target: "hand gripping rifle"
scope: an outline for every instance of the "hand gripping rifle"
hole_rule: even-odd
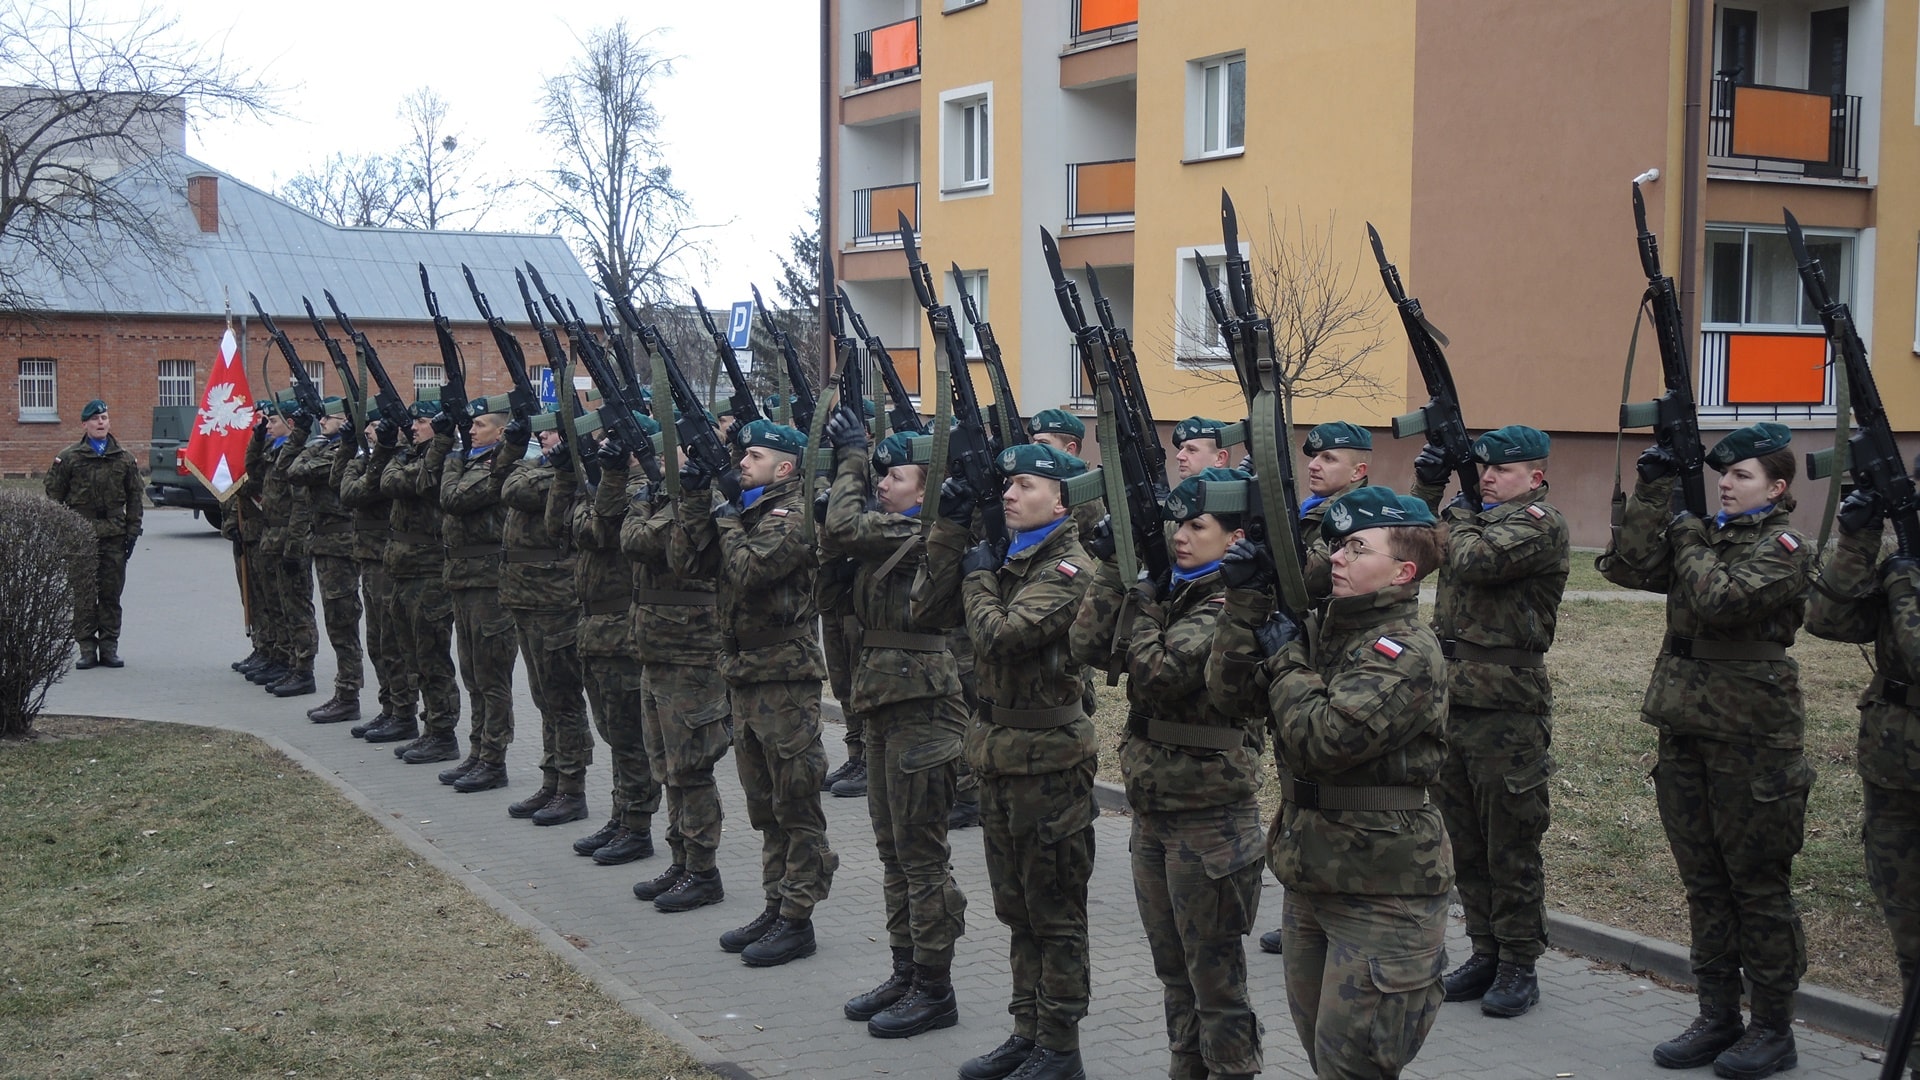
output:
[[[412,419],[409,409],[380,360],[376,351],[364,334],[356,329],[329,290],[323,290],[323,295],[341,328],[353,342],[359,354],[366,361],[368,373],[375,385],[374,400],[382,420],[403,432],[407,431]]]
[[[761,410],[727,335],[720,331],[697,290],[692,290],[696,309],[714,345],[716,354],[725,369],[732,391],[729,401],[735,420],[734,433],[742,433],[749,423],[762,418]]]
[[[963,312],[979,344],[996,400],[989,412],[999,449],[1030,442],[1030,437],[1014,397],[1000,348],[990,324],[981,319],[976,303],[966,289],[962,272],[956,262],[950,268]]]
[[[1428,442],[1440,448],[1450,470],[1458,477],[1461,492],[1471,498],[1479,498],[1479,475],[1448,362],[1443,352],[1448,338],[1428,322],[1417,298],[1408,295],[1396,266],[1388,260],[1378,231],[1368,222],[1367,231],[1387,293],[1398,310],[1430,400],[1416,412],[1393,418],[1392,431],[1396,439],[1424,433]]]
[[[1140,374],[1137,359],[1127,330],[1117,325],[1109,302],[1102,292],[1097,275],[1090,264],[1083,264],[1096,311],[1113,361],[1117,404],[1130,412],[1133,426],[1146,437],[1143,449],[1150,476],[1157,477],[1162,489],[1166,484],[1166,455]]]
[[[709,417],[707,408],[679,365],[671,347],[653,326],[642,322],[629,304],[617,303],[616,309],[625,325],[637,334],[643,345],[665,376],[675,415],[673,427],[678,445],[684,448],[689,460],[711,476],[717,476],[733,466],[731,457]],[[677,471],[667,472],[667,486],[677,494]]]
[[[303,362],[299,360],[293,344],[284,332],[277,327],[271,317],[262,308],[257,298],[249,291],[249,298],[263,326],[271,336],[289,367],[292,376],[295,399],[301,410],[316,422],[325,415],[324,403]]]
[[[484,293],[480,290],[470,269],[462,263],[462,271],[477,309],[487,324],[508,371],[511,385],[508,395],[510,414],[517,418],[529,418],[540,411],[538,396],[531,382],[523,350],[517,338],[508,328],[503,318],[494,313]]]
[[[1655,401],[1621,404],[1620,428],[1653,427],[1657,442],[1676,459],[1685,509],[1697,518],[1707,516],[1707,504],[1703,472],[1705,455],[1700,436],[1691,369],[1686,346],[1686,327],[1681,316],[1673,278],[1662,274],[1656,237],[1647,228],[1643,197],[1637,180],[1633,185],[1633,204],[1641,263],[1648,282],[1642,303],[1649,311],[1661,356],[1665,392]]]
[[[750,285],[755,306],[762,318],[763,327],[781,353],[793,399],[790,425],[802,431],[810,431],[817,407],[817,396],[800,360],[797,350],[790,336],[779,324],[765,304],[755,285]]]
[[[524,264],[526,272],[555,323],[568,330],[573,347],[572,352],[559,352],[560,364],[552,369],[556,391],[556,404],[565,406],[558,409],[559,420],[556,425],[562,436],[576,472],[585,474],[591,484],[598,484],[598,466],[587,460],[581,452],[578,427],[572,421],[586,413],[574,385],[574,359],[583,356],[586,350],[583,340],[592,341],[577,318],[570,323],[567,312],[552,292],[546,288],[537,269],[529,262]],[[556,353],[546,344],[552,338],[554,349],[558,347],[558,335],[541,323],[529,300],[529,311],[551,364]],[[517,276],[523,296],[527,295],[527,278]]]
[[[417,263],[427,308],[433,322],[446,380],[442,387],[441,407],[452,419],[457,428],[465,432],[472,422],[468,411],[469,399],[465,370],[457,344],[451,332],[451,320],[442,314],[426,268],[423,263]]]
[[[364,394],[340,344],[330,334],[309,300],[303,296],[302,301],[315,333],[327,351],[331,362],[342,383],[345,393],[346,414],[353,427],[354,441],[358,443],[364,442],[364,428],[366,423]]]
[[[1895,533],[1899,554],[1910,557],[1920,554],[1920,504],[1916,500],[1916,488],[1897,445],[1866,354],[1847,305],[1831,298],[1823,267],[1808,251],[1800,225],[1789,210],[1784,219],[1808,302],[1818,310],[1832,349],[1845,366],[1850,409],[1858,426],[1846,443],[1846,462],[1831,462],[1832,453],[1808,455],[1809,475],[1829,475],[1837,465],[1845,464],[1857,486],[1870,490],[1877,498]]]
[[[842,287],[837,292],[839,307],[852,327],[854,337],[864,344],[868,354],[876,363],[889,398],[888,420],[893,429],[919,435],[927,434],[927,425],[913,405],[889,350],[880,337],[870,331]]]

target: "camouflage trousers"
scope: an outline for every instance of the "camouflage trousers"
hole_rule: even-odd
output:
[[[852,684],[853,672],[859,662],[863,632],[858,619],[850,614],[823,613],[821,621],[824,651],[831,692],[842,708],[845,730],[844,741],[851,759],[864,757],[865,712],[852,707]]]
[[[471,750],[480,760],[500,765],[513,738],[512,686],[516,649],[513,614],[499,604],[497,587],[451,589],[459,673],[468,701]]]
[[[530,695],[541,715],[542,751],[540,762],[543,786],[565,793],[584,794],[585,771],[593,758],[593,739],[587,716],[583,678],[577,647],[579,608],[573,606],[557,610],[510,608],[521,657],[527,665]]]
[[[335,691],[340,695],[357,697],[364,680],[364,664],[361,637],[362,604],[360,594],[359,562],[350,556],[317,555],[313,557],[314,570],[320,589],[323,617],[329,643],[336,655]]]
[[[1691,932],[1690,958],[1702,1003],[1738,1006],[1743,972],[1751,984],[1753,1014],[1773,1020],[1791,1019],[1794,994],[1808,963],[1803,927],[1790,890],[1791,864],[1804,842],[1805,805],[1815,773],[1800,750],[1757,747],[1662,733],[1653,777],[1660,814],[1687,895]]]
[[[125,537],[120,536],[99,537],[91,554],[93,590],[90,595],[76,596],[73,623],[73,635],[76,641],[83,643],[116,644],[119,638],[122,624],[121,596],[124,589],[127,562]]]
[[[402,672],[395,716],[412,717],[416,699],[422,701],[427,733],[452,733],[457,730],[461,703],[451,650],[452,601],[442,579],[435,577],[392,577],[389,621]]]
[[[289,663],[290,657],[284,645],[285,625],[278,607],[279,593],[274,581],[281,564],[279,553],[266,551],[260,541],[248,544],[248,571],[251,618],[256,646],[274,660],[283,663]]]
[[[1265,841],[1256,802],[1251,797],[1239,804],[1194,811],[1134,814],[1130,846],[1136,900],[1157,974],[1162,983],[1173,1080],[1206,1080],[1210,1076],[1260,1073],[1262,1066],[1261,1027],[1249,1003],[1244,939],[1257,917]]]
[[[1541,842],[1550,823],[1551,723],[1548,716],[1455,706],[1450,711],[1448,756],[1429,792],[1440,810],[1453,847],[1457,886],[1474,952],[1524,966],[1532,966],[1547,946]]]
[[[1920,970],[1920,790],[1890,789],[1865,780],[1863,838],[1868,876],[1891,933],[1901,975],[1910,984]],[[1916,1034],[1909,1057],[1910,1065],[1920,1069],[1920,1033]]]
[[[1088,1011],[1090,992],[1088,941],[1088,889],[1095,849],[1093,783],[1096,761],[1092,757],[1068,770],[1032,775],[981,776],[980,797],[984,853],[997,918],[1010,929],[1009,963],[1013,987],[1008,1010],[1014,1019],[1014,1033],[1061,1052],[1079,1049],[1078,1024]]]
[[[912,948],[914,963],[946,969],[952,962],[955,940],[964,933],[967,900],[952,877],[947,825],[953,802],[966,719],[959,696],[890,703],[870,710],[865,731],[869,810],[881,866],[887,934],[891,948]]]
[[[313,560],[309,555],[281,555],[279,567],[273,577],[273,586],[277,594],[276,605],[284,634],[283,643],[291,667],[298,671],[311,671],[318,646],[318,633],[314,608]]]
[[[820,683],[816,680],[735,684],[729,690],[735,725],[736,763],[752,826],[762,835],[763,892],[769,904],[778,902],[781,915],[790,919],[808,919],[814,906],[827,898],[839,860],[828,844],[820,788],[827,769],[821,738]]]
[[[1309,892],[1288,888],[1283,903],[1282,934],[1289,1008],[1301,1043],[1319,1080],[1356,1080],[1397,1077],[1418,1052],[1437,1017],[1443,998],[1447,896],[1382,896]]]
[[[956,767],[957,780],[954,800],[956,804],[970,804],[977,808],[979,801],[979,782],[964,754],[958,759]],[[971,668],[958,674],[962,690],[962,701],[968,725],[974,723],[979,715],[979,701],[977,693],[977,681]]]
[[[584,686],[596,728],[610,751],[613,784],[611,819],[632,830],[648,830],[661,801],[661,785],[650,767],[643,731],[644,695],[644,670],[639,661],[631,656],[589,655],[581,657]]]
[[[644,740],[651,773],[663,786],[668,815],[667,840],[673,861],[693,872],[713,869],[724,816],[713,769],[731,744],[729,700],[725,680],[712,666],[651,664],[644,667],[642,688]]]
[[[378,686],[377,695],[382,712],[395,713],[399,699],[399,687],[405,682],[406,672],[398,651],[392,620],[392,583],[380,559],[359,560],[360,583],[365,631],[365,647]]]

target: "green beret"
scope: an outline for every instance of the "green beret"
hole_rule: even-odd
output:
[[[1076,440],[1084,439],[1086,429],[1083,420],[1062,409],[1050,408],[1039,412],[1034,415],[1029,427],[1033,433],[1060,433],[1065,434]]]
[[[899,465],[914,464],[913,441],[915,437],[908,431],[895,431],[879,442],[872,454],[872,467],[876,473],[883,473]]]
[[[329,416],[344,416],[347,412],[347,406],[343,398],[336,396],[329,396],[323,399],[324,413]]]
[[[441,414],[443,407],[439,400],[422,398],[412,405],[409,412],[414,419],[432,418]]]
[[[1736,462],[1778,451],[1789,445],[1792,431],[1780,423],[1762,422],[1732,431],[1719,441],[1706,456],[1706,464],[1723,473]]]
[[[1087,464],[1080,459],[1046,444],[1028,443],[1003,449],[997,460],[1000,472],[1008,477],[1024,474],[1046,477],[1057,480],[1064,480],[1087,472]]]
[[[1433,526],[1435,518],[1424,500],[1410,496],[1402,496],[1383,486],[1369,486],[1354,490],[1332,502],[1322,522],[1322,536],[1331,541],[1337,541],[1353,533],[1371,528],[1413,526]]]
[[[1551,439],[1544,431],[1523,425],[1509,425],[1482,434],[1474,441],[1472,449],[1475,459],[1481,463],[1494,464],[1539,460],[1549,458]]]
[[[1170,492],[1163,504],[1168,520],[1184,522],[1205,514],[1240,514],[1246,511],[1249,474],[1241,470],[1211,467],[1184,480]]]
[[[262,399],[255,402],[254,409],[257,414],[265,416],[274,416],[279,414],[279,408],[277,403],[270,399]]]
[[[108,406],[104,400],[96,398],[88,401],[81,410],[81,421],[87,421],[100,414],[108,412]]]
[[[1366,428],[1344,421],[1322,423],[1311,430],[1302,445],[1302,454],[1312,455],[1327,449],[1372,450],[1372,433]]]
[[[508,395],[494,395],[474,398],[469,402],[468,411],[470,416],[476,416],[507,413],[510,409]]]
[[[792,427],[778,424],[763,418],[747,425],[740,437],[741,449],[761,447],[778,452],[798,456],[804,453],[807,446],[807,435]]]
[[[1216,419],[1194,416],[1175,423],[1173,431],[1173,443],[1176,447],[1193,438],[1219,439],[1226,423]]]

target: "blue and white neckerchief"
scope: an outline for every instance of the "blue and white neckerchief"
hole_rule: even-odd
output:
[[[281,448],[284,443],[288,440],[289,436],[280,436],[272,438],[270,449],[277,450]]]
[[[468,460],[472,460],[493,450],[499,445],[498,440],[481,446],[470,447],[467,452],[466,456]]]
[[[919,516],[923,508],[923,504],[916,504],[900,511],[900,514],[907,517],[914,518]]]
[[[1062,517],[1043,526],[1030,530],[1015,533],[1008,546],[1007,557],[1008,563],[1016,555],[1045,541],[1068,518]]]
[[[1313,509],[1328,500],[1331,496],[1311,495],[1302,502],[1300,508],[1300,515],[1303,521]]]
[[[1723,510],[1716,515],[1715,521],[1716,527],[1723,528],[1731,521],[1738,518],[1771,512],[1775,507],[1774,503],[1766,505],[1735,514],[1730,514]]]
[[[1171,575],[1174,582],[1183,584],[1211,574],[1218,570],[1221,565],[1221,559],[1216,559],[1190,570],[1183,570],[1176,566],[1172,568]]]
[[[107,439],[103,438],[99,439],[89,437],[85,439],[96,455],[104,455],[107,445]]]
[[[762,497],[766,490],[766,485],[762,485],[743,490],[740,496],[742,510],[750,508]]]

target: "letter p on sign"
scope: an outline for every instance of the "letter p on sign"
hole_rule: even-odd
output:
[[[729,327],[729,337],[731,346],[736,350],[745,350],[749,348],[750,342],[751,323],[755,307],[751,301],[742,301],[731,304]]]

